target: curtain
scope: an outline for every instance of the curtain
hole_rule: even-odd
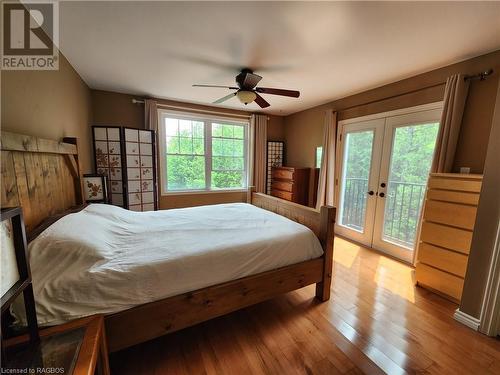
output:
[[[469,82],[463,74],[456,74],[449,77],[446,82],[443,111],[441,117],[440,126],[437,137],[435,151],[432,165],[431,172],[443,173],[452,172],[453,162],[462,121],[463,114],[469,87]]]
[[[267,115],[254,115],[251,116],[250,123],[250,132],[249,136],[250,142],[249,149],[254,152],[252,153],[249,159],[249,163],[250,169],[249,174],[251,180],[249,184],[255,186],[255,192],[266,193],[266,173],[267,151]]]
[[[446,173],[452,171],[454,157],[461,126],[462,118],[466,102],[469,86],[469,81],[466,82],[464,74],[455,74],[447,78],[445,89],[443,110],[440,121],[440,126],[438,132],[433,160],[430,171],[432,173]],[[423,208],[420,212],[417,230],[417,236],[415,244],[420,242],[421,229],[424,211]],[[415,264],[418,254],[418,247],[416,244],[412,264]]]
[[[150,130],[154,130],[156,137],[155,143],[156,145],[155,150],[156,148],[156,159],[155,177],[156,184],[155,188],[157,194],[156,198],[157,202],[160,202],[160,190],[158,186],[158,181],[160,181],[158,166],[160,165],[159,160],[159,149],[158,145],[159,140],[158,133],[158,106],[156,101],[152,99],[144,99],[145,119],[145,129]]]
[[[158,120],[157,103],[155,100],[151,99],[145,99],[144,101],[145,115],[145,129],[157,131],[158,129]]]
[[[317,197],[316,209],[318,209],[322,206],[327,205],[334,206],[335,188],[335,155],[337,119],[337,113],[332,110],[328,110],[325,115],[324,132],[322,151],[322,155]]]

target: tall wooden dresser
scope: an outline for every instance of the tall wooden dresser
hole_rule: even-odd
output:
[[[436,173],[430,175],[426,194],[416,268],[416,280],[418,285],[428,288],[456,302],[460,302],[466,271],[482,181],[482,175]]]
[[[310,174],[310,168],[279,167],[273,167],[272,172],[271,195],[280,198],[303,205],[308,205],[309,176]]]

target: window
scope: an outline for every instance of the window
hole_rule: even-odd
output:
[[[159,121],[162,189],[163,193],[218,190],[247,189],[247,155],[248,123],[235,120],[230,120],[202,117],[164,112],[160,112]]]
[[[322,157],[322,153],[323,149],[322,146],[318,146],[317,148],[316,146],[316,168],[321,168]]]

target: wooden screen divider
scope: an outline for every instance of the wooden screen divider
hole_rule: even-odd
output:
[[[1,172],[2,178],[1,207],[10,207],[21,206],[26,227],[28,233],[49,216],[60,213],[71,207],[83,203],[83,192],[80,178],[81,174],[78,156],[77,138],[64,138],[62,142],[2,131],[1,136]]]

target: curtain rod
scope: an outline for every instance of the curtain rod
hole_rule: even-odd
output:
[[[174,109],[187,111],[186,110],[197,112],[213,114],[222,115],[231,117],[250,118],[250,115],[235,114],[231,113],[217,111],[201,109],[197,108],[178,106],[170,105],[166,104],[158,103],[158,107],[160,107]],[[144,104],[144,100],[142,100],[132,99],[132,103],[135,104]]]
[[[486,78],[494,72],[493,69],[489,69],[485,71],[474,75],[466,75],[464,79],[465,80],[478,80],[482,81],[487,79]]]
[[[439,83],[430,85],[409,91],[402,93],[396,94],[389,96],[369,101],[362,103],[355,104],[347,107],[341,107],[337,109],[335,109],[331,108],[335,111],[339,112],[343,112],[351,109],[368,105],[383,101],[384,101],[396,98],[402,96],[411,94],[428,89],[430,89],[436,87],[445,85],[446,82],[441,82]]]

